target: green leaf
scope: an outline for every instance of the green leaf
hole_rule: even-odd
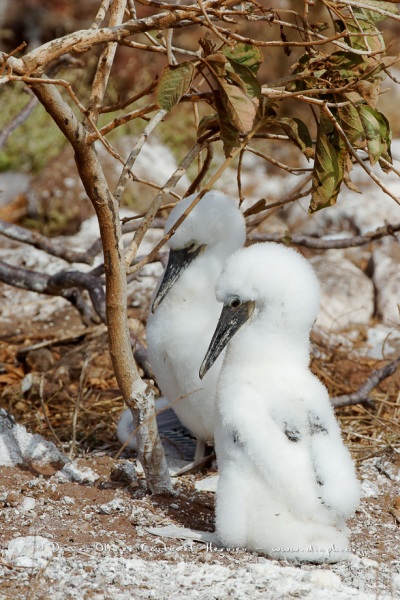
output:
[[[219,79],[221,99],[227,114],[232,124],[240,133],[245,134],[249,132],[252,129],[258,106],[258,100],[250,98],[239,86],[229,84],[225,79],[221,78]]]
[[[336,110],[336,117],[345,133],[352,145],[359,147],[365,146],[365,143],[360,144],[364,139],[364,130],[360,118],[358,109],[355,103],[357,100],[362,101],[362,97],[355,93],[349,93],[347,94],[334,96],[337,102],[350,101],[355,102],[343,106],[339,106]]]
[[[385,154],[384,159],[390,153],[390,130],[388,122],[385,116],[370,106],[366,105],[363,105],[358,107],[360,118],[364,131],[367,142],[368,153],[371,165],[373,165]]]
[[[373,82],[364,80],[359,80],[356,85],[355,88],[360,95],[372,108],[376,108],[379,99],[379,95],[380,87],[379,80],[374,80]]]
[[[337,68],[341,67],[340,68],[348,70],[353,68],[353,67],[362,63],[364,59],[363,56],[347,51],[337,51],[329,55],[329,62],[334,64]]]
[[[261,98],[261,85],[257,79],[249,68],[231,60],[228,56],[229,65],[226,68],[227,72],[232,79],[238,84],[246,91],[247,95],[253,98]]]
[[[183,62],[176,66],[169,66],[165,67],[162,73],[156,89],[156,101],[159,107],[165,110],[170,111],[179,101],[184,94],[187,93],[190,88],[193,78],[195,70],[195,66],[193,62]]]
[[[260,49],[255,45],[244,43],[239,43],[233,48],[227,46],[220,51],[230,60],[231,64],[234,62],[250,70],[255,76],[263,60],[263,55]]]
[[[223,77],[226,73],[226,64],[228,63],[228,59],[220,53],[215,53],[208,56],[205,62],[208,64],[210,71],[214,78]]]
[[[278,123],[288,136],[308,159],[313,157],[314,155],[312,148],[312,140],[308,129],[304,122],[299,119],[283,117],[278,119]]]
[[[220,133],[223,144],[224,152],[226,157],[230,156],[234,148],[239,146],[239,133],[236,127],[233,126],[229,115],[226,109],[226,106],[221,97],[221,94],[219,90],[215,90],[214,95],[215,105],[217,109],[220,128]]]
[[[332,205],[336,202],[344,175],[344,162],[348,153],[339,145],[339,140],[333,131],[333,124],[327,119],[321,116],[318,131],[315,153],[315,159],[313,172],[311,198],[309,211],[313,212]]]
[[[380,157],[392,164],[391,144],[392,136],[389,122],[383,113],[379,113],[382,120],[381,131],[381,135],[385,143],[386,147],[384,151]],[[389,167],[380,161],[379,162],[380,166],[385,172],[390,171]]]
[[[363,4],[364,4],[387,11],[393,14],[397,15],[398,13],[397,7],[394,3],[381,1],[377,0],[363,0]],[[362,14],[371,21],[378,22],[387,18],[389,18],[384,15],[382,15],[374,11],[363,8],[354,7],[354,12]]]
[[[383,37],[379,30],[371,20],[363,14],[359,13],[354,15],[354,19],[346,19],[347,28],[351,35],[349,37],[349,45],[355,49],[364,50],[368,50],[372,52],[377,52],[385,49],[385,45]],[[369,34],[364,36],[359,33]]]
[[[260,120],[264,120],[269,123],[271,118],[275,118],[277,114],[276,109],[277,105],[274,101],[264,96],[261,96],[258,111],[258,117]]]
[[[199,138],[208,131],[212,133],[219,129],[219,122],[217,114],[213,114],[209,115],[205,115],[200,121],[198,127],[197,134]]]

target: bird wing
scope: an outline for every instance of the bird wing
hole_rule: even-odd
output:
[[[316,476],[309,447],[309,439],[291,430],[285,432],[269,414],[264,397],[249,383],[238,383],[237,379],[233,384],[234,388],[224,390],[227,394],[220,404],[220,410],[224,426],[232,436],[232,440],[236,447],[239,445],[248,458],[257,468],[269,487],[282,496],[283,501],[299,518],[313,518],[322,509],[320,486]]]
[[[308,413],[308,420],[310,439],[310,453],[316,476],[321,485],[321,496],[325,504],[343,518],[350,516],[358,505],[360,497],[360,487],[356,476],[354,464],[350,455],[342,440],[339,427],[330,404],[320,403],[318,413],[314,409]]]

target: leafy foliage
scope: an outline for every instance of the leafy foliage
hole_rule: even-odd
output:
[[[335,204],[343,182],[350,188],[357,190],[349,177],[357,151],[366,151],[371,165],[379,163],[385,171],[391,162],[391,135],[389,122],[377,108],[381,82],[387,69],[398,58],[385,56],[386,48],[378,24],[386,16],[375,10],[393,12],[393,3],[367,0],[370,9],[355,7],[350,11],[346,6],[336,7],[333,22],[334,29],[342,36],[344,48],[333,47],[330,53],[327,46],[307,47],[305,52],[294,65],[285,88],[286,93],[266,111],[262,86],[257,77],[264,56],[256,43],[246,42],[216,46],[208,37],[199,41],[204,53],[200,59],[165,68],[157,88],[158,105],[169,111],[187,93],[193,82],[201,77],[207,81],[210,91],[207,101],[214,111],[201,119],[197,131],[199,139],[221,139],[226,157],[239,146],[243,137],[257,127],[264,133],[280,129],[308,160],[314,158],[310,212]],[[288,98],[302,96],[301,101],[319,105],[319,118],[316,129],[316,140],[314,148],[310,130],[304,121],[296,117],[279,116],[280,105]],[[287,43],[288,36],[280,24],[280,38]],[[320,22],[316,29],[320,32],[328,28],[328,24]]]
[[[398,20],[395,3],[375,0],[364,0],[362,8],[359,2],[333,3],[322,0],[307,5],[304,15],[288,10],[267,9],[256,3],[235,6],[218,0],[211,5],[186,7],[181,13],[176,7],[159,15],[159,7],[154,7],[154,15],[138,20],[134,10],[131,15],[129,32],[115,31],[115,41],[122,42],[120,38],[146,34],[151,46],[129,40],[130,47],[166,53],[169,64],[155,78],[152,88],[132,97],[132,104],[152,93],[155,100],[148,105],[148,113],[158,107],[167,113],[187,102],[197,106],[191,117],[197,126],[197,141],[211,145],[221,140],[225,156],[229,159],[253,137],[283,139],[296,147],[313,167],[310,212],[335,204],[343,183],[352,189],[357,189],[350,179],[353,163],[374,165],[378,163],[383,171],[391,170],[391,129],[388,120],[378,107],[382,81],[398,57],[388,55],[380,23],[390,15]],[[270,47],[277,46],[285,57],[291,56],[293,45],[304,48],[285,76],[275,81],[268,81],[268,72],[265,68]],[[172,38],[176,31],[200,25],[202,34],[197,51],[173,47]],[[103,144],[111,153],[104,136],[134,118],[148,118],[140,108],[99,128]],[[262,21],[266,25],[260,40],[251,38],[252,22]],[[89,43],[76,49],[82,42],[79,36],[64,47],[67,53],[73,46],[78,53],[84,53],[91,47]],[[83,123],[90,113],[70,90],[70,96],[83,115]],[[37,56],[26,64],[28,74],[38,67]],[[100,122],[111,111],[112,106],[99,111]],[[303,110],[299,115],[293,107],[297,104]],[[267,28],[274,32],[271,36],[264,35]],[[235,21],[235,29],[224,26]],[[126,11],[120,23],[127,22]],[[114,111],[119,110],[120,103],[116,101]],[[134,23],[141,24],[134,34]],[[153,39],[164,40],[156,46]],[[169,35],[169,43],[164,35],[166,30]],[[106,33],[107,27],[98,31]]]

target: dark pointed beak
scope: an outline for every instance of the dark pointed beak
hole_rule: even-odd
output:
[[[190,250],[187,248],[176,250],[170,250],[168,263],[162,281],[153,301],[151,309],[153,314],[164,298],[183,272],[189,265],[199,254],[204,248],[204,244],[203,246],[199,246],[194,250]]]
[[[229,305],[224,305],[216,329],[205,357],[200,368],[199,376],[202,380],[204,376],[214,363],[229,341],[242,326],[249,320],[253,313],[255,304],[254,301],[248,301],[241,304],[238,308],[234,308]]]

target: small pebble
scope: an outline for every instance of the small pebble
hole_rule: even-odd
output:
[[[20,511],[24,513],[31,511],[34,509],[36,504],[36,500],[32,497],[26,496],[23,500],[19,508]]]

